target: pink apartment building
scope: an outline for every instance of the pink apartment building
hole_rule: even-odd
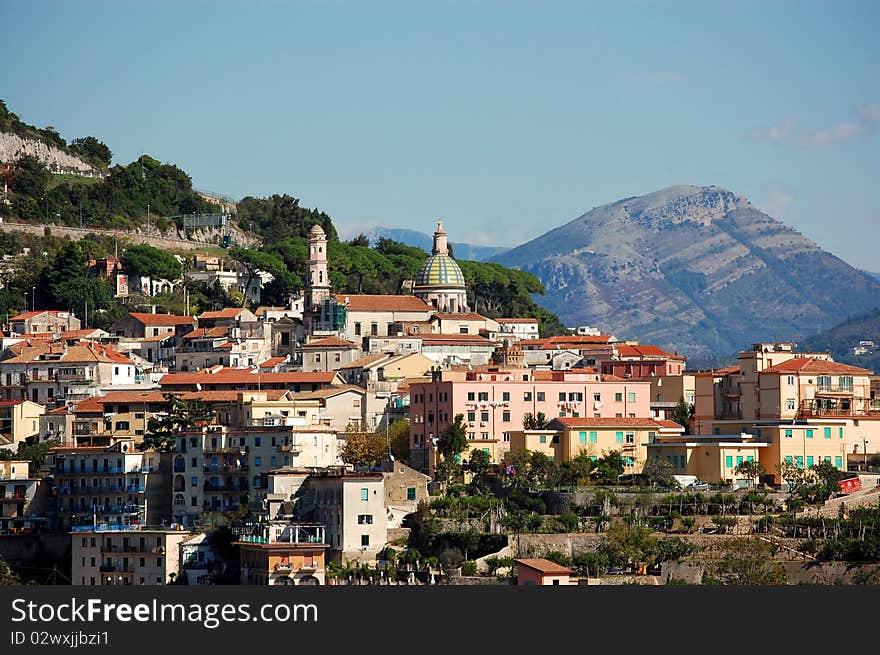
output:
[[[450,370],[434,371],[431,382],[415,383],[410,386],[410,446],[413,465],[423,469],[431,467],[435,439],[454,421],[456,415],[462,413],[471,448],[480,448],[489,453],[493,463],[499,463],[509,448],[510,431],[522,430],[524,415],[543,413],[548,421],[557,417],[632,418],[650,417],[650,382],[629,380],[601,374],[589,369],[574,371],[538,371],[531,369],[501,369],[486,366],[485,370]]]

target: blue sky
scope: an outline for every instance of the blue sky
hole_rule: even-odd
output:
[[[486,1],[172,2],[4,0],[0,5],[0,97],[28,123],[55,126],[66,139],[92,134],[111,146],[116,162],[127,163],[144,152],[187,170],[197,187],[237,197],[288,193],[329,213],[345,235],[376,224],[432,231],[435,219],[442,218],[453,240],[512,246],[572,219],[595,206],[677,184],[716,184],[738,193],[854,265],[876,271],[880,121],[880,48],[876,37],[880,2],[695,1],[637,2]]]

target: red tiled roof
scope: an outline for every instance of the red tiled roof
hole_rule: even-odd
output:
[[[288,359],[285,357],[272,357],[259,363],[258,366],[261,368],[273,368],[279,364],[283,363]]]
[[[213,373],[208,370],[193,372],[170,373],[163,376],[160,380],[160,386],[172,386],[193,385],[199,383],[215,385],[220,384],[224,385],[270,383],[298,384],[331,384],[337,376],[336,371],[324,372],[289,372],[285,373],[267,372],[258,373],[256,369],[223,368]]]
[[[218,326],[216,327],[207,328],[203,327],[197,328],[183,336],[183,340],[191,340],[203,338],[220,338],[227,337],[230,329],[228,326]]]
[[[307,343],[302,346],[303,349],[330,348],[335,348],[358,349],[357,345],[351,342],[333,336],[323,338]]]
[[[130,312],[128,315],[144,325],[156,326],[175,325],[194,325],[194,318],[190,316],[183,316],[171,314],[159,314],[136,312]]]
[[[34,344],[29,343],[21,344],[22,347],[15,349],[9,348],[17,355],[4,361],[4,363],[41,363],[47,360],[40,360],[39,356],[48,353],[63,354],[59,360],[53,360],[64,363],[81,362],[112,362],[132,365],[135,363],[127,357],[107,346],[90,341],[80,341],[79,343],[65,347],[60,342],[52,343],[38,342]]]
[[[424,345],[443,345],[447,343],[451,343],[471,345],[495,345],[488,338],[477,335],[463,334],[432,334],[423,335],[419,334],[411,335],[412,338],[420,339]]]
[[[675,354],[669,353],[654,345],[635,345],[621,344],[616,347],[618,355],[622,357],[647,357],[686,360],[685,357]]]
[[[22,313],[16,316],[9,319],[8,322],[15,322],[24,321],[35,317],[45,313],[48,313],[56,316],[60,313],[68,313],[63,310],[36,310]]]
[[[243,308],[225,308],[218,311],[208,311],[203,313],[198,316],[198,320],[209,319],[230,318],[234,318],[246,310]]]
[[[669,420],[655,420],[659,425],[664,428],[677,429],[683,429],[683,426],[676,422]]]
[[[334,298],[341,304],[345,304],[346,298],[348,301],[347,306],[349,311],[360,311],[364,312],[373,311],[428,312],[432,307],[416,296],[406,295],[366,295],[334,294]]]
[[[763,373],[788,373],[792,372],[813,373],[824,373],[858,375],[871,375],[872,371],[862,368],[848,365],[837,362],[829,361],[808,357],[801,357],[788,360],[768,369],[760,372]]]
[[[545,574],[556,575],[567,575],[573,573],[572,569],[566,567],[546,559],[540,558],[525,558],[523,559],[515,559],[514,562]]]
[[[94,328],[92,329],[82,329],[62,332],[60,336],[65,340],[72,340],[87,339],[102,332],[100,329]]]

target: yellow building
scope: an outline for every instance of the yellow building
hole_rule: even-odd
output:
[[[241,577],[241,585],[322,585],[326,583],[325,553],[327,546],[325,542],[324,526],[315,524],[290,524],[279,522],[270,522],[259,536],[247,536],[234,544],[240,548]]]
[[[738,486],[745,486],[758,481],[736,472],[736,468],[744,462],[761,461],[764,452],[770,444],[750,434],[736,434],[732,435],[681,435],[677,437],[663,437],[648,446],[649,457],[656,458],[669,463],[673,475],[693,475],[706,482],[730,481]]]
[[[5,400],[0,402],[0,444],[9,449],[16,450],[18,444],[28,438],[39,434],[40,428],[40,418],[45,412],[45,406],[27,400]]]

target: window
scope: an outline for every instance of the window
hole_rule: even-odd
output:
[[[628,392],[627,397],[628,402],[635,402],[636,400],[636,393],[634,392]]]
[[[617,392],[616,394],[615,392],[615,402],[622,402],[623,398],[623,394],[621,392]]]
[[[130,428],[130,423],[127,421],[117,421],[116,424],[116,430],[121,430],[128,431]]]
[[[275,467],[277,466],[277,460],[276,456],[271,456],[270,459],[270,466]]]
[[[739,466],[743,463],[743,456],[737,456],[736,459],[736,465]]]
[[[361,545],[362,547],[366,547],[370,545],[370,538],[368,534],[363,534],[365,535],[361,535]]]
[[[839,469],[843,468],[842,467],[842,457],[840,456],[835,456],[834,461],[834,466]]]
[[[799,469],[804,467],[804,460],[802,456],[797,456],[796,459],[796,465]]]
[[[508,392],[503,392],[502,395],[502,401],[505,402],[509,402],[510,400],[510,393]]]
[[[807,467],[809,468],[814,466],[814,457],[812,456],[807,456]]]
[[[790,429],[785,429],[784,434],[785,437],[788,438],[792,438],[793,434],[793,431]]]
[[[624,433],[621,431],[617,431],[615,434],[616,443],[618,444],[622,444],[623,442]]]
[[[545,401],[545,392],[537,392],[537,400],[538,402],[542,402]]]
[[[378,335],[378,327],[376,323],[372,323],[370,329],[370,333],[373,337]]]
[[[785,456],[785,462],[788,464],[792,464],[793,462],[793,457],[791,456]]]
[[[357,337],[361,335],[361,323],[359,322],[355,322],[354,327],[354,333]]]
[[[504,411],[502,414],[502,422],[510,422],[511,418],[511,413],[508,411]]]
[[[358,524],[362,525],[367,524],[371,525],[373,522],[373,516],[369,514],[362,514],[358,516]]]
[[[412,501],[416,500],[416,491],[415,487],[408,487],[407,490],[407,501]]]
[[[725,457],[725,467],[729,469],[733,469],[733,456],[729,455]]]
[[[831,438],[832,434],[832,428],[830,427],[825,427],[824,430],[824,438],[829,439]]]
[[[561,402],[565,402],[566,400],[566,393],[564,392],[559,392],[558,396],[558,400]]]
[[[597,442],[597,433],[596,431],[593,431],[589,432],[589,440],[591,444],[596,444]]]
[[[812,439],[814,430],[812,429],[807,429],[806,432],[806,438]]]
[[[791,398],[790,398],[786,400],[786,408],[788,411],[792,411],[796,409],[796,403],[795,399]]]
[[[479,392],[478,396],[478,400],[482,402],[483,401],[488,401],[488,392]]]
[[[472,391],[467,393],[467,400],[470,401],[474,401],[475,399],[475,393]]]
[[[819,375],[817,379],[817,385],[820,390],[830,389],[832,385],[831,384],[831,376],[823,376]]]
[[[840,376],[839,381],[840,391],[853,391],[853,376]]]
[[[191,487],[197,487],[198,485],[198,477],[196,476],[192,476],[191,479]]]
[[[540,443],[545,444],[546,442],[546,435],[540,435],[539,440]]]
[[[261,456],[255,456],[254,459],[254,465],[257,466],[261,466],[262,463]]]
[[[254,443],[255,447],[260,447],[261,445],[261,437],[258,436],[254,438]]]
[[[587,434],[585,431],[581,431],[580,433],[579,431],[579,443],[582,444],[586,444],[587,440]]]
[[[468,440],[474,440],[475,438],[475,432],[471,432],[467,433]]]
[[[601,400],[601,393],[594,393],[593,396],[593,400],[596,402],[600,402]]]
[[[842,439],[844,438],[844,429],[843,427],[839,427],[839,438]]]
[[[481,434],[481,438],[484,440],[488,440],[489,436],[489,433],[487,432],[482,432]]]
[[[467,421],[472,422],[476,421],[475,416],[475,412],[468,412],[467,415]]]
[[[635,443],[634,432],[627,432],[625,436],[626,440],[625,443],[628,444],[633,444]]]
[[[489,412],[481,412],[480,417],[481,422],[488,422],[489,420]]]
[[[360,491],[360,495],[361,501],[368,501],[369,499],[369,489],[367,488],[361,488]]]
[[[787,379],[787,384],[792,385],[796,384],[795,383],[795,379],[794,376],[788,376]]]
[[[532,393],[530,392],[524,392],[523,399],[524,401],[529,402],[532,400]]]

